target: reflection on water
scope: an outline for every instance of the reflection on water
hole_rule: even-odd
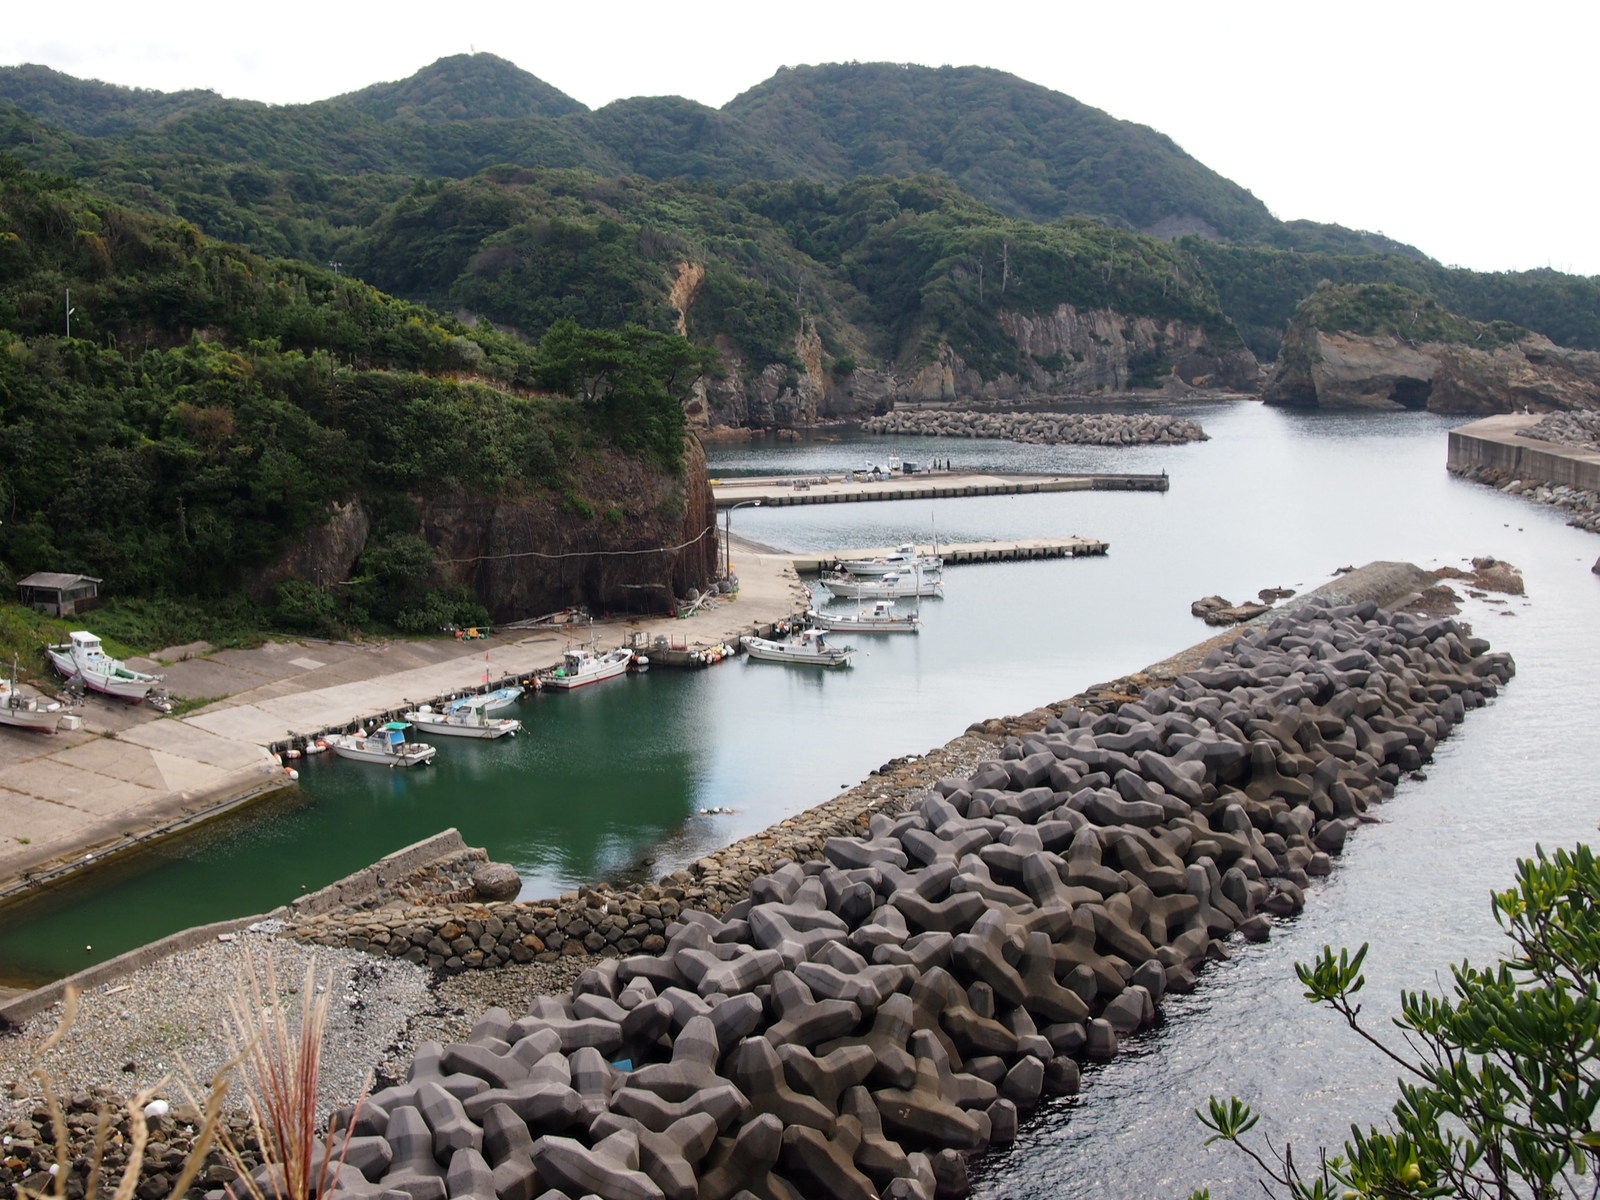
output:
[[[81,966],[82,946],[134,945],[173,928],[278,904],[450,824],[526,874],[529,892],[547,895],[602,875],[657,875],[835,794],[890,758],[940,745],[979,718],[1025,711],[1162,658],[1211,632],[1188,613],[1191,600],[1212,593],[1245,600],[1266,586],[1313,587],[1342,565],[1397,558],[1437,566],[1491,553],[1523,567],[1530,599],[1471,604],[1476,630],[1516,656],[1521,673],[1494,705],[1474,712],[1429,768],[1353,839],[1339,870],[1273,938],[1207,970],[1196,994],[1169,999],[1165,1026],[1089,1077],[1079,1101],[1051,1106],[1010,1153],[990,1159],[977,1178],[980,1196],[1179,1196],[1205,1183],[1220,1197],[1257,1194],[1245,1164],[1203,1142],[1190,1111],[1214,1091],[1261,1101],[1276,1136],[1335,1142],[1385,1109],[1394,1074],[1299,996],[1291,965],[1326,944],[1372,943],[1367,1007],[1381,1025],[1399,987],[1431,986],[1459,956],[1492,954],[1499,942],[1485,899],[1520,855],[1595,834],[1592,674],[1600,660],[1593,563],[1600,541],[1564,526],[1560,514],[1450,477],[1444,469],[1446,419],[1416,412],[1389,416],[1293,414],[1236,403],[1197,409],[1212,441],[1171,448],[1038,447],[962,440],[849,438],[712,449],[712,475],[845,469],[869,457],[952,458],[958,467],[1055,472],[1168,470],[1169,493],[1084,493],[739,510],[733,532],[782,548],[839,550],[937,537],[946,541],[1081,534],[1110,541],[1108,557],[950,568],[944,600],[924,603],[918,636],[850,635],[859,652],[849,671],[819,672],[736,659],[701,672],[656,671],[563,695],[536,695],[519,710],[527,731],[512,742],[444,744],[433,769],[403,774],[326,758],[305,763],[303,795],[145,856],[153,870],[124,869],[73,891],[67,911],[33,913],[0,929],[0,961],[10,973],[48,974]]]

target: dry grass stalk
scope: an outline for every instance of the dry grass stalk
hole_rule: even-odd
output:
[[[321,1053],[333,978],[319,994],[314,966],[308,965],[302,991],[299,1025],[292,1029],[279,992],[273,959],[266,960],[266,997],[255,965],[247,954],[237,994],[229,998],[232,1047],[242,1080],[246,1111],[273,1189],[265,1190],[224,1122],[217,1125],[224,1156],[240,1178],[226,1189],[230,1195],[255,1200],[310,1200],[330,1187],[343,1165],[351,1133],[348,1124],[342,1136],[330,1128],[320,1138],[317,1132]]]

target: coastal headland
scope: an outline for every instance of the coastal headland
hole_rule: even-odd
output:
[[[1270,625],[1229,632],[1175,658],[1040,711],[981,723],[922,764],[891,764],[861,787],[644,889],[589,889],[546,905],[441,907],[472,948],[446,942],[442,925],[425,931],[455,955],[437,962],[417,938],[433,917],[422,910],[333,915],[286,926],[345,957],[356,943],[388,972],[517,962],[519,946],[551,986],[572,989],[528,1002],[526,974],[517,1000],[491,1006],[451,1042],[396,1040],[415,1049],[354,1117],[365,1169],[346,1186],[395,1186],[414,1175],[488,1194],[497,1171],[520,1172],[569,1194],[638,1184],[642,1195],[730,1195],[741,1178],[861,1195],[962,1195],[969,1155],[1008,1142],[1042,1096],[1076,1090],[1079,1062],[1114,1056],[1122,1039],[1151,1022],[1166,990],[1186,988],[1228,934],[1266,938],[1274,918],[1298,911],[1308,878],[1329,871],[1345,840],[1460,721],[1511,676],[1513,665],[1449,619],[1380,611],[1374,595],[1404,602],[1434,578],[1406,564],[1373,564],[1299,600]],[[501,1106],[514,1114],[526,1137],[511,1137]],[[466,973],[486,980],[520,968]]]

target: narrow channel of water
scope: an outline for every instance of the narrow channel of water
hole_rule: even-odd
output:
[[[1211,1091],[1262,1100],[1276,1135],[1336,1142],[1352,1122],[1382,1115],[1394,1074],[1300,997],[1291,966],[1326,944],[1373,942],[1369,1009],[1381,1022],[1398,988],[1432,985],[1460,955],[1486,956],[1499,945],[1486,893],[1507,883],[1516,856],[1594,836],[1600,743],[1591,736],[1600,625],[1593,620],[1600,582],[1590,571],[1600,540],[1565,526],[1559,513],[1451,478],[1444,469],[1446,429],[1458,422],[1425,414],[1288,414],[1239,403],[1190,407],[1213,438],[1191,446],[1114,449],[823,435],[797,444],[713,448],[713,474],[838,470],[889,454],[1008,471],[1169,471],[1170,493],[1078,493],[737,511],[734,533],[793,550],[892,544],[906,538],[955,540],[1083,534],[1111,542],[1108,558],[968,566],[947,571],[947,598],[924,603],[924,632],[914,637],[852,638],[863,651],[849,672],[819,674],[738,660],[692,674],[661,671],[523,705],[527,732],[512,744],[443,745],[435,769],[401,774],[341,761],[308,761],[301,791],[45,898],[0,928],[0,975],[38,981],[187,925],[272,907],[449,824],[524,872],[530,896],[638,867],[656,875],[834,794],[889,758],[938,746],[981,717],[1024,711],[1162,658],[1211,632],[1187,612],[1190,600],[1214,592],[1239,600],[1266,586],[1313,587],[1342,565],[1397,558],[1438,566],[1492,553],[1524,568],[1530,599],[1471,605],[1476,630],[1518,658],[1520,676],[1441,749],[1425,783],[1406,784],[1378,826],[1361,831],[1303,916],[1206,973],[1199,992],[1168,1001],[1166,1024],[1090,1077],[1082,1099],[1049,1107],[1011,1154],[989,1158],[977,1181],[982,1197],[1175,1195],[1209,1182],[1219,1197],[1257,1193],[1245,1163],[1204,1148],[1191,1112]]]

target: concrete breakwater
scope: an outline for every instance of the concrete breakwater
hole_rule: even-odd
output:
[[[860,427],[866,433],[1006,440],[1034,444],[1137,445],[1152,444],[1178,444],[1209,439],[1199,424],[1191,419],[1155,414],[984,412],[953,410],[897,410],[865,420]]]
[[[1103,704],[1067,705],[963,776],[948,776],[895,811],[837,815],[849,834],[793,822],[794,836],[762,848],[780,860],[751,880],[728,855],[659,884],[660,953],[614,949],[562,998],[542,997],[522,1016],[489,1010],[464,1043],[420,1046],[406,1082],[379,1090],[353,1115],[353,1146],[342,1168],[341,1191],[405,1190],[414,1200],[475,1195],[727,1200],[743,1189],[760,1196],[951,1197],[965,1191],[966,1156],[1012,1140],[1020,1119],[1046,1094],[1075,1091],[1080,1060],[1113,1057],[1122,1038],[1150,1022],[1166,990],[1186,988],[1225,936],[1267,937],[1272,917],[1298,911],[1307,879],[1329,870],[1349,831],[1515,670],[1452,620],[1383,614],[1372,602],[1334,606],[1312,601],[1216,650],[1169,685]],[[628,915],[627,898],[593,892],[580,899],[603,918]],[[728,906],[688,907],[690,885],[714,879]]]

